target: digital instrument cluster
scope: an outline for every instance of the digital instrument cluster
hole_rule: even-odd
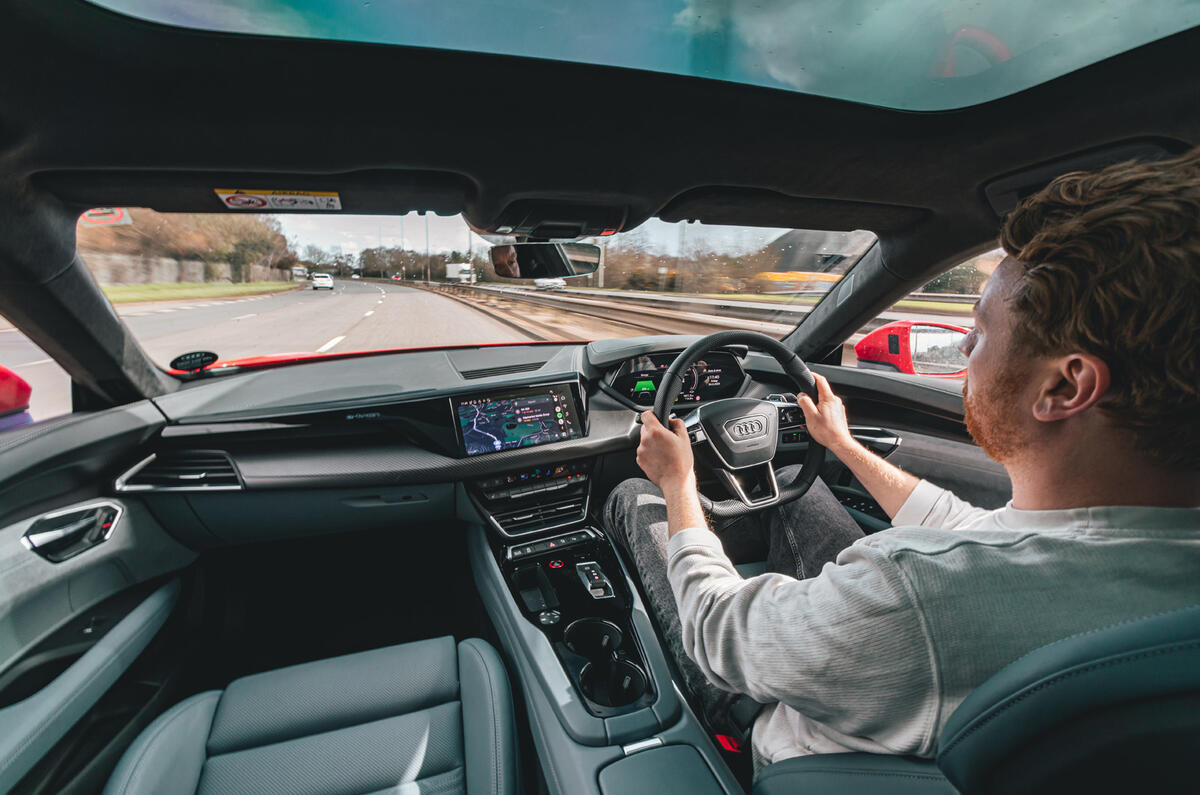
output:
[[[683,374],[683,383],[675,405],[696,403],[735,396],[744,380],[744,373],[736,356],[728,352],[715,351],[707,354]],[[664,374],[676,357],[674,353],[639,355],[623,363],[616,372],[611,384],[616,391],[639,405],[649,407],[653,405]]]

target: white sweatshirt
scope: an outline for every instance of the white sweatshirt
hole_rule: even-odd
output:
[[[717,687],[746,694],[767,705],[752,731],[756,768],[797,755],[856,751],[933,757],[944,722],[968,693],[1008,663],[1038,647],[1071,634],[1162,611],[1200,603],[1200,508],[1102,507],[1047,511],[977,508],[922,480],[894,518],[894,527],[859,540],[806,581],[771,573],[743,580],[725,555],[717,537],[705,528],[684,529],[668,543],[668,576],[679,608],[685,650]]]

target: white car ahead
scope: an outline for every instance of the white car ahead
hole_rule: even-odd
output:
[[[312,275],[312,289],[315,290],[326,288],[332,290],[334,289],[334,283],[331,275],[322,273]]]

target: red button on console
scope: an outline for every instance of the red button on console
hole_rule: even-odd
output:
[[[553,560],[548,563],[550,568],[555,569],[559,569],[564,566],[564,562],[561,560]]]

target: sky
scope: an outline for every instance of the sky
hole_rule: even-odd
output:
[[[315,245],[327,250],[356,254],[364,249],[382,246],[424,251],[426,246],[426,219],[428,219],[429,247],[431,252],[458,250],[462,251],[470,245],[473,250],[482,250],[490,244],[469,230],[461,216],[437,216],[431,213],[422,216],[412,213],[404,216],[346,215],[323,214],[319,215],[277,215],[284,233],[298,251],[307,245]]]
[[[411,212],[405,216],[345,215],[277,215],[283,232],[298,252],[308,245],[315,245],[327,250],[352,254],[377,246],[405,248],[424,252],[426,245],[426,219],[428,219],[429,247],[430,252],[462,251],[469,245],[476,251],[484,250],[491,244],[469,230],[461,216],[420,215]],[[635,229],[612,237],[637,243],[647,250],[667,255],[698,249],[734,254],[757,250],[788,230],[773,228],[722,226],[699,224],[669,224],[656,219],[651,219]]]

